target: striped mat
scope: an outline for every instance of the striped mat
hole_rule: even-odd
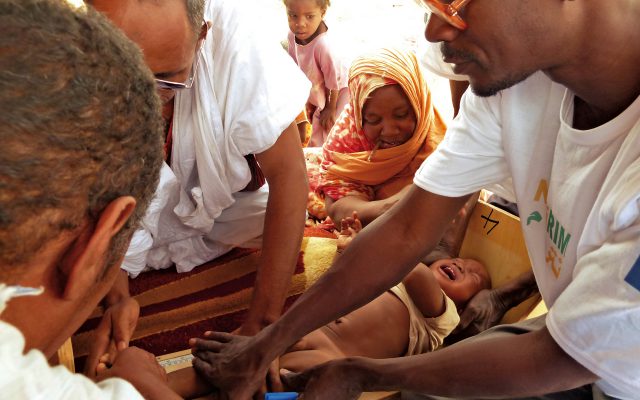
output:
[[[252,293],[260,251],[253,249],[235,249],[224,256],[198,267],[188,273],[176,273],[175,268],[145,273],[130,281],[130,292],[140,304],[140,318],[131,343],[158,356],[186,349],[189,338],[201,336],[204,331],[213,330],[230,332],[240,326],[245,317]],[[288,295],[286,306],[290,306],[296,298],[318,279],[320,275],[328,269],[335,254],[335,240],[332,234],[322,229],[307,228]],[[100,306],[72,338],[76,369],[82,371],[92,340],[92,334],[99,322],[103,311]]]

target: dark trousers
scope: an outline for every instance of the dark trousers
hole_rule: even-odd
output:
[[[542,329],[545,325],[546,314],[542,316],[514,324],[503,325],[499,325],[467,339],[465,341],[476,341],[509,335],[518,335]],[[598,388],[594,385],[588,385],[563,392],[553,393],[538,397],[522,397],[517,399],[526,400],[613,400],[613,398],[606,395]],[[407,392],[402,392],[401,399],[406,400],[462,400],[435,396],[430,396]],[[481,400],[477,396],[466,399]]]

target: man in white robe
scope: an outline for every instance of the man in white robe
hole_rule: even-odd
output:
[[[303,232],[308,189],[304,159],[294,119],[303,108],[310,89],[308,80],[264,26],[257,2],[248,0],[164,0],[158,1],[94,0],[88,2],[108,17],[142,48],[148,66],[157,77],[166,128],[166,161],[154,201],[134,237],[123,267],[133,277],[146,268],[166,268],[174,264],[182,272],[220,256],[235,247],[262,247],[256,283],[248,316],[239,332],[245,334],[254,334],[279,317],[296,263]],[[137,312],[121,310],[101,325],[90,365],[107,349],[106,342],[112,331],[112,343],[129,341]],[[126,298],[126,277],[122,277],[111,299],[108,304],[121,304]]]

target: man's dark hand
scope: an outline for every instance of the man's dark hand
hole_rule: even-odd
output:
[[[139,315],[139,306],[136,300],[130,297],[126,297],[117,303],[112,305],[107,308],[100,323],[94,333],[94,340],[85,367],[85,374],[90,377],[95,377],[98,364],[101,361],[110,366],[114,361],[118,352],[124,350],[128,346],[136,326]]]
[[[129,382],[147,399],[153,400],[158,399],[169,400],[181,398],[169,388],[167,376],[165,371],[156,360],[154,355],[136,347],[129,347],[119,352],[116,357],[111,368],[107,368],[103,363],[98,367],[97,382],[112,377],[119,377]]]
[[[294,373],[283,370],[281,379],[287,389],[300,392],[304,392],[303,399],[306,400],[330,399],[335,400],[355,400],[359,398],[363,391],[358,379],[352,379],[350,375],[354,370],[340,360],[335,360],[311,368],[299,373]]]
[[[190,343],[194,357],[193,366],[198,373],[211,384],[220,389],[220,399],[247,400],[251,399],[255,394],[260,392],[264,384],[269,364],[263,365],[257,356],[257,352],[252,349],[255,343],[254,337],[238,336],[221,332],[205,332],[206,339],[191,339]]]
[[[508,309],[501,300],[497,292],[498,291],[485,289],[477,293],[468,303],[464,309],[460,317],[460,322],[456,328],[449,337],[445,341],[450,344],[479,333],[499,323],[502,318]]]

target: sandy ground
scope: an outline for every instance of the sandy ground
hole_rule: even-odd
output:
[[[328,26],[339,37],[342,44],[340,51],[348,61],[362,52],[384,46],[397,46],[417,50],[426,42],[424,38],[424,9],[413,0],[332,0],[325,19]],[[265,9],[265,24],[267,28],[273,30],[274,34],[285,39],[288,31],[285,8],[281,0],[257,0],[263,2]],[[452,111],[448,80],[427,73],[427,78],[433,95],[434,103],[447,122],[452,118]]]

